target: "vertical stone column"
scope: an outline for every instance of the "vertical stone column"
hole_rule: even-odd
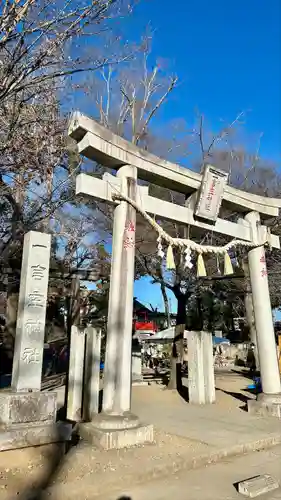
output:
[[[49,266],[51,235],[43,233],[31,231],[25,235],[24,240],[18,310],[12,376],[12,390],[17,392],[24,391],[40,391],[44,344],[45,322],[48,285]]]
[[[86,329],[86,344],[85,367],[84,393],[83,404],[83,420],[90,421],[99,413],[99,402],[100,380],[100,365],[101,343],[101,330],[89,326]]]
[[[132,335],[133,300],[135,249],[135,238],[136,212],[134,208],[125,201],[121,201],[115,210],[114,217],[112,250],[111,273],[108,314],[106,353],[103,382],[103,391],[102,412],[92,418],[91,422],[80,425],[80,437],[103,449],[122,448],[153,441],[153,426],[140,424],[138,417],[131,413],[131,397]],[[117,176],[120,180],[121,192],[134,200],[136,199],[137,179],[136,167],[124,166],[119,169]]]
[[[46,444],[70,439],[71,433],[71,425],[67,424],[56,423],[57,403],[57,392],[40,392],[41,381],[44,341],[49,265],[50,247],[51,239],[50,235],[44,233],[31,231],[25,235],[23,251],[16,332],[12,378],[12,390],[0,393],[0,451]]]
[[[142,358],[141,345],[138,339],[133,339],[132,346],[132,380],[133,384],[143,383],[142,368]]]
[[[205,394],[204,371],[203,348],[203,340],[202,335],[204,335],[204,332],[190,331],[188,334],[188,376],[189,386],[188,384],[189,392],[189,402],[193,404],[205,404]]]
[[[85,341],[85,332],[77,327],[73,325],[71,329],[69,364],[69,368],[67,390],[67,419],[77,422],[81,421],[82,415],[83,380],[84,372]]]
[[[249,269],[256,327],[258,350],[263,392],[264,393],[261,397],[269,400],[277,396],[281,399],[281,391],[280,376],[279,372],[273,323],[268,281],[264,246],[260,246],[249,250],[248,255]],[[256,212],[251,212],[244,217],[252,226],[253,239],[258,245],[260,242],[260,215]]]
[[[135,232],[136,216],[135,209],[123,200],[115,209],[114,217],[111,272],[108,316],[106,353],[104,375],[104,385],[102,410],[105,413],[117,416],[121,416],[125,413],[130,411],[131,403],[131,368],[132,334],[133,296],[135,249]],[[137,173],[135,167],[124,166],[119,169],[117,176],[121,182],[121,192],[132,199],[136,199],[136,187]]]
[[[213,348],[213,344],[212,333],[203,331],[205,332],[202,332],[203,356],[204,385],[205,387],[205,402],[210,404],[215,403],[216,396],[215,391],[215,384],[214,365]]]

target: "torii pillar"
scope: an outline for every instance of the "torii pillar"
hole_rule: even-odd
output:
[[[262,245],[251,249],[248,253],[249,271],[251,283],[257,338],[257,344],[259,357],[262,387],[262,393],[258,395],[257,401],[250,400],[248,403],[249,412],[264,415],[269,415],[281,417],[281,386],[273,322],[268,280],[264,246]],[[260,221],[260,215],[256,212],[251,212],[244,217],[251,225],[252,229],[253,241],[259,244],[261,240]]]
[[[81,437],[104,449],[119,448],[142,444],[146,442],[153,442],[153,426],[140,424],[138,417],[131,413],[131,393],[132,337],[133,305],[133,298],[135,257],[136,210],[125,201],[121,201],[115,209],[114,214],[111,269],[107,332],[107,339],[103,387],[102,412],[94,417],[91,423],[82,424],[80,433]],[[126,165],[118,169],[117,176],[120,180],[121,193],[135,200],[137,191],[137,168]]]

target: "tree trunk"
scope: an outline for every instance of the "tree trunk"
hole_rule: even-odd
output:
[[[182,363],[183,343],[183,339],[186,322],[186,306],[187,298],[184,294],[176,292],[175,295],[178,301],[177,306],[177,316],[176,321],[175,334],[172,347],[171,362],[170,375],[170,379],[168,385],[168,389],[175,390],[173,389],[181,390],[182,386],[182,380],[181,369]]]
[[[70,296],[68,304],[67,334],[70,339],[71,327],[80,325],[80,280],[78,275],[72,277]]]
[[[48,207],[49,205],[52,201],[53,181],[53,177],[54,171],[53,173],[53,168],[47,167],[46,172],[45,183],[46,181],[46,196],[49,201],[46,206],[45,209],[45,218],[43,221],[43,225],[44,229],[46,232],[50,232],[51,224],[51,216],[48,212]]]
[[[248,263],[244,260],[243,267],[246,279],[246,290],[244,298],[245,310],[246,319],[249,330],[251,343],[255,344],[254,345],[254,353],[255,357],[256,369],[259,370],[259,358],[257,342],[257,336],[255,320],[253,301],[250,282],[249,275],[249,270]]]
[[[14,291],[10,291],[9,288],[7,294],[6,317],[6,323],[4,331],[4,336],[3,340],[7,354],[9,359],[13,359],[14,341],[15,341],[17,317],[18,303],[19,294]]]
[[[255,321],[253,302],[252,293],[247,291],[246,291],[244,299],[247,324],[249,329],[251,343],[255,344],[254,345],[254,352],[256,365],[256,369],[259,370],[259,359],[257,341],[257,337]]]
[[[161,291],[163,299],[164,305],[165,314],[167,321],[167,328],[170,328],[171,324],[170,311],[169,302],[166,290],[165,284],[162,281],[161,283]]]

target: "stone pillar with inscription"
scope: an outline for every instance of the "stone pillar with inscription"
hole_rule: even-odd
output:
[[[26,234],[24,241],[18,309],[13,365],[12,380],[12,390],[17,392],[24,391],[39,391],[41,387],[41,380],[43,357],[46,311],[48,284],[50,251],[51,237],[47,234],[32,231]]]
[[[51,239],[50,235],[44,233],[31,231],[25,235],[22,262],[16,333],[13,366],[11,391],[0,394],[0,451],[61,441],[69,439],[71,430],[70,425],[60,425],[56,422],[57,392],[40,392],[43,355],[49,267],[50,247]]]

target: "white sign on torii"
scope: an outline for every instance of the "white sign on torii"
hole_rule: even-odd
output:
[[[281,388],[272,317],[264,248],[265,240],[272,248],[280,248],[279,236],[271,235],[261,221],[261,217],[278,216],[281,200],[259,196],[236,189],[226,184],[223,193],[222,205],[242,214],[240,220],[236,223],[219,218],[212,224],[195,218],[193,209],[160,200],[149,195],[148,188],[137,185],[137,178],[189,195],[199,192],[202,182],[202,176],[190,170],[168,162],[142,150],[98,124],[92,119],[77,112],[72,117],[69,127],[69,134],[78,144],[78,150],[82,155],[103,165],[117,170],[116,178],[107,173],[101,180],[85,174],[77,175],[76,194],[90,196],[116,205],[114,218],[111,279],[108,320],[106,361],[104,375],[104,391],[103,412],[111,414],[122,414],[130,410],[131,340],[135,247],[134,249],[136,210],[124,201],[117,201],[113,198],[116,191],[134,200],[148,213],[170,220],[227,235],[257,245],[248,252],[250,276],[253,298],[263,391],[265,398],[281,397]]]

